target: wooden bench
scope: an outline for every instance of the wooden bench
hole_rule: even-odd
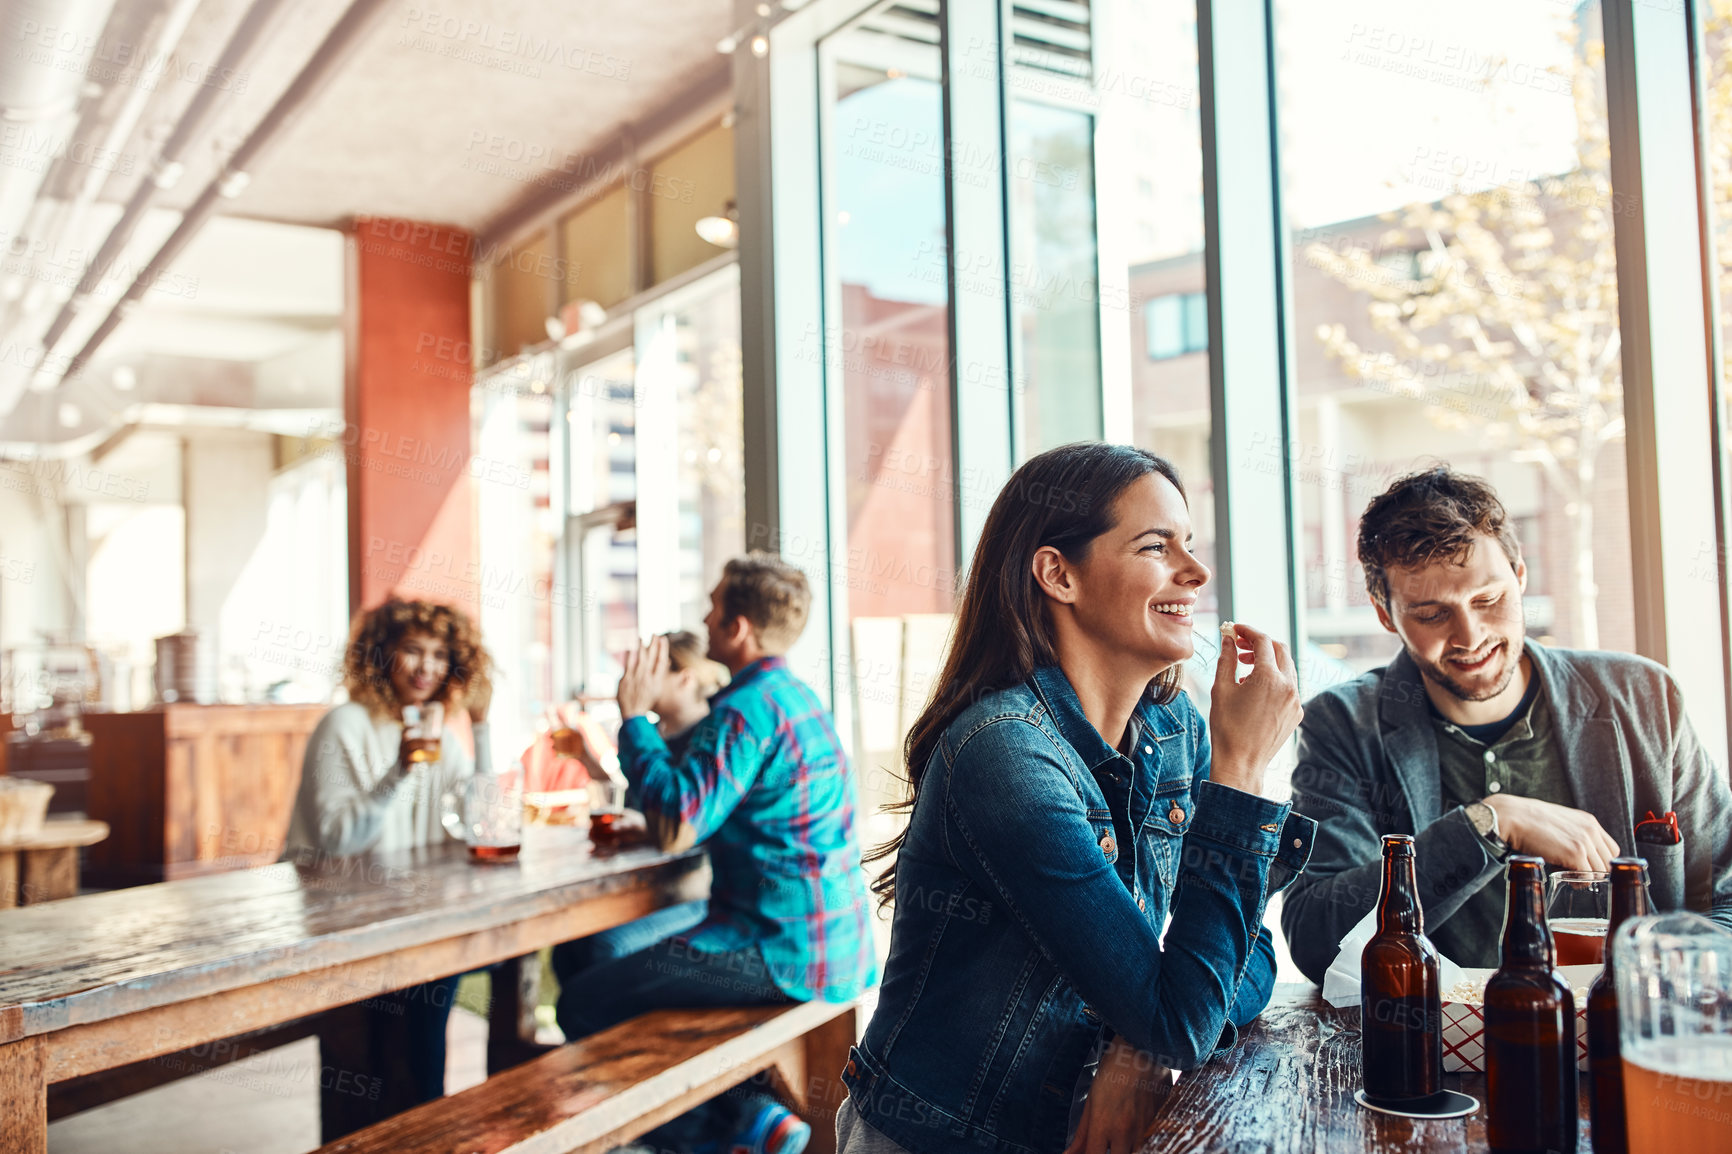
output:
[[[856,1005],[813,1002],[783,1006],[655,1011],[507,1070],[470,1089],[409,1110],[320,1148],[315,1154],[509,1154],[598,1154],[631,1140],[722,1092],[767,1072],[770,1092],[788,1102],[812,1127],[811,1154],[834,1154],[834,1114],[844,1092],[839,1077],[858,1034]]]

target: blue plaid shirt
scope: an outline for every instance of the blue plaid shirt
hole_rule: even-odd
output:
[[[692,730],[684,756],[676,760],[652,724],[640,715],[622,725],[619,744],[622,768],[649,821],[667,844],[704,843],[711,854],[712,880],[708,918],[687,936],[694,950],[719,953],[758,945],[777,986],[795,1000],[848,1001],[877,981],[877,966],[856,821],[858,787],[828,711],[780,657],[767,657],[747,666],[710,700],[711,713]]]

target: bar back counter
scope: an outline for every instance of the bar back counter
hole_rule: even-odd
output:
[[[298,787],[305,744],[329,705],[226,705],[166,704],[135,712],[86,714],[82,722],[91,735],[88,816],[108,824],[111,836],[87,850],[86,884],[102,887],[138,885],[266,864],[279,858]]]

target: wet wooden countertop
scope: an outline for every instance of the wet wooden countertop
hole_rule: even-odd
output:
[[[0,912],[0,1043],[329,968],[364,964],[423,944],[496,929],[589,901],[652,890],[658,906],[702,895],[707,887],[708,859],[700,849],[672,855],[643,844],[596,852],[586,845],[530,852],[511,864],[475,864],[461,844],[392,854],[306,860],[90,895]]]
[[[1162,1102],[1156,1127],[1141,1153],[1238,1152],[1261,1154],[1456,1154],[1486,1151],[1484,1075],[1468,1073],[1444,1075],[1445,1087],[1473,1095],[1482,1105],[1477,1113],[1462,1119],[1417,1121],[1381,1114],[1359,1107],[1352,1095],[1362,1084],[1359,1015],[1356,1009],[1336,1009],[1323,1002],[1317,988],[1307,983],[1279,985],[1270,1005],[1232,1050],[1179,1080]],[[1587,1079],[1581,1078],[1578,1152],[1592,1151],[1588,1128]]]

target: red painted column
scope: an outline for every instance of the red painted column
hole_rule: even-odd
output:
[[[479,609],[473,496],[468,467],[471,451],[470,389],[472,378],[470,336],[471,235],[463,230],[387,218],[361,218],[350,230],[345,444],[348,475],[350,611],[374,607],[392,593],[451,604],[475,616]]]

